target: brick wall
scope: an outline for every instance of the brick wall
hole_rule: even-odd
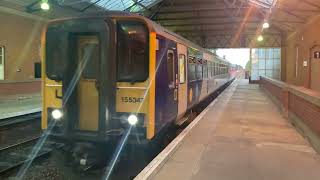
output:
[[[304,122],[307,126],[311,128],[315,133],[320,135],[320,107],[314,104],[309,102],[302,98],[292,93],[290,93],[289,96],[289,111],[293,113]]]
[[[35,79],[34,74],[34,62],[41,62],[40,55],[40,37],[44,22],[16,15],[3,12],[0,12],[0,17],[2,25],[0,29],[0,46],[3,46],[5,50],[4,73],[4,80],[9,81],[26,81]]]
[[[17,82],[0,82],[0,96],[6,96],[18,94],[29,94],[40,93],[41,87],[41,81],[39,80],[35,80],[35,81]]]
[[[293,118],[299,118],[299,123],[302,122],[304,126],[308,127],[317,138],[320,143],[320,93],[309,89],[292,85],[268,78],[260,77],[260,84],[273,98],[277,99],[277,103],[280,103],[284,116],[290,119]],[[304,129],[302,127],[303,131],[309,131]],[[319,147],[319,145],[314,145]]]

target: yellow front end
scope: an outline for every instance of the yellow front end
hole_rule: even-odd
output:
[[[42,87],[42,114],[41,125],[42,129],[47,129],[48,127],[48,110],[47,112],[48,107],[57,108],[61,108],[62,106],[62,99],[58,97],[62,97],[62,84],[61,82],[57,82],[53,80],[48,79],[47,75],[46,74],[46,65],[45,54],[46,56],[45,47],[46,42],[45,38],[46,30],[42,32],[41,42],[41,46],[42,52],[41,51],[42,65]]]
[[[147,139],[152,139],[155,134],[155,87],[156,51],[156,34],[152,32],[149,37],[149,78],[144,82],[129,83],[127,82],[117,82],[116,99],[116,105],[115,107],[116,113],[123,113],[144,114],[144,119],[143,126],[145,127]],[[98,124],[98,119],[96,111],[98,111],[98,103],[97,94],[92,94],[85,93],[94,90],[94,83],[88,80],[81,79],[77,89],[78,93],[82,98],[78,98],[78,106],[83,107],[79,114],[80,115],[79,126],[79,130],[88,130],[93,131],[97,130]],[[48,114],[48,108],[53,108],[62,109],[62,84],[63,83],[48,79],[46,74],[45,47],[45,38],[42,38],[42,46],[43,52],[42,57],[43,61],[42,66],[42,94],[43,100],[42,107],[43,105],[42,118],[42,129],[48,129],[48,121],[50,114]],[[97,104],[90,106],[87,105],[89,101],[92,102],[88,104]]]
[[[116,110],[117,112],[145,114],[144,119],[144,126],[146,129],[147,139],[153,138],[155,134],[155,81],[156,59],[156,35],[153,31],[149,36],[149,77],[147,81],[140,83],[133,83],[135,84],[124,82],[118,82],[117,85]]]

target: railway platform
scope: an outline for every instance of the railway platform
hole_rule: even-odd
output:
[[[298,132],[291,124],[288,120],[283,117],[279,109],[267,94],[258,85],[248,84],[248,80],[239,79],[235,81],[213,102],[173,141],[134,179],[139,180],[144,179],[163,180],[167,179],[184,180],[202,180],[206,179],[231,180],[267,180],[271,179],[276,180],[299,180],[303,179],[314,180],[318,180],[320,176],[320,157],[308,142]]]
[[[34,93],[30,94],[21,94],[4,96],[0,96],[0,120],[3,119],[32,113],[41,111],[41,95],[38,93]]]

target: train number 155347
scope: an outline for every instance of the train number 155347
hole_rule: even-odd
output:
[[[121,97],[121,101],[127,103],[139,103],[143,102],[143,98],[135,97]]]

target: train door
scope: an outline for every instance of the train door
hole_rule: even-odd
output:
[[[177,114],[178,107],[178,68],[177,57],[176,48],[174,47],[169,47],[167,51],[167,72],[168,82],[166,108],[167,119],[170,120],[174,118],[176,118]]]
[[[311,81],[310,85],[312,90],[320,91],[320,76],[319,78],[320,70],[320,46],[317,46],[312,49],[312,55],[310,67],[311,70],[310,75],[310,81]]]
[[[186,67],[187,47],[183,45],[179,44],[177,45],[178,59],[178,66],[179,76],[178,95],[178,100],[179,98],[178,105],[178,119],[182,117],[185,114],[182,114],[186,111],[187,107],[187,84]]]
[[[81,77],[80,77],[77,89],[77,97],[78,105],[79,119],[78,128],[81,130],[86,130],[93,131],[98,130],[99,114],[99,95],[98,91],[97,80],[99,57],[99,40],[97,36],[78,36],[77,41],[78,59],[78,63],[82,65],[79,67],[84,67],[81,72]]]

